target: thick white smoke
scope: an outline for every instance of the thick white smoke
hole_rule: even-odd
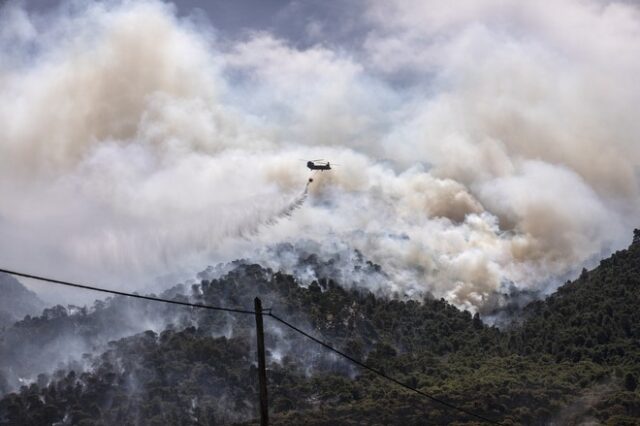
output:
[[[638,166],[640,162],[640,125],[635,112],[640,102],[640,11],[633,5],[598,1],[566,0],[552,5],[503,0],[366,2],[359,25],[364,36],[348,46],[313,45],[302,50],[265,32],[230,41],[216,38],[214,29],[187,19],[177,19],[173,7],[156,1],[76,4],[45,16],[31,16],[11,1],[0,10],[0,265],[93,282],[119,279],[123,287],[138,286],[150,277],[201,269],[206,263],[263,254],[262,247],[286,241],[317,241],[315,248],[330,253],[353,247],[382,266],[389,278],[388,291],[411,295],[430,292],[467,308],[480,308],[491,294],[512,283],[522,289],[541,289],[626,242],[640,209]],[[315,177],[304,205],[299,197],[309,176],[302,159],[325,158],[341,165]]]

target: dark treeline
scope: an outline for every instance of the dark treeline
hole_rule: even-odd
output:
[[[639,425],[640,413],[640,233],[636,230],[634,243],[562,287],[546,300],[533,302],[524,309],[520,321],[503,330],[487,326],[478,316],[459,310],[443,300],[403,301],[378,297],[364,290],[346,289],[327,276],[304,288],[291,276],[240,262],[219,278],[205,271],[198,283],[178,286],[163,295],[207,304],[250,307],[256,294],[280,316],[326,340],[347,353],[424,392],[506,424],[578,424]],[[0,389],[6,393],[0,403],[0,425],[168,425],[257,424],[257,386],[254,317],[176,307],[163,307],[116,297],[84,310],[58,307],[46,311],[41,317],[28,317],[3,331],[1,354],[5,358],[37,349],[38,341],[53,341],[59,332],[94,334],[155,309],[156,328],[114,340],[74,364],[68,364],[49,375],[44,374],[10,394],[10,364],[1,364]],[[338,424],[479,424],[478,421],[395,386],[342,360],[266,317],[270,403],[273,424],[333,425]],[[316,271],[331,270],[311,255],[299,260]],[[376,266],[365,261],[362,267],[379,273]]]

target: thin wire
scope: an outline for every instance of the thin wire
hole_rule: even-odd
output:
[[[398,385],[425,397],[433,401],[476,418],[488,423],[500,425],[500,423],[470,411],[447,402],[397,380],[374,368],[354,358],[307,333],[277,316],[271,312],[267,314],[276,320],[300,334],[319,344],[329,350],[334,352],[355,364],[380,376]]]
[[[113,290],[75,283],[38,276],[4,269],[0,268],[0,272],[22,277],[78,288],[117,295],[165,303],[211,310],[255,315],[255,311],[207,305],[185,302],[149,296],[140,295],[136,294]]]

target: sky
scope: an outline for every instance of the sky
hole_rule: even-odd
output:
[[[206,21],[225,37],[237,37],[247,33],[259,31],[267,31],[294,44],[301,45],[310,43],[309,27],[313,27],[314,23],[322,25],[326,30],[322,35],[323,41],[333,40],[341,38],[343,42],[348,41],[347,35],[353,37],[357,26],[357,15],[361,10],[362,0],[343,1],[339,0],[329,2],[323,1],[258,0],[212,1],[198,0],[183,0],[171,2],[176,7],[176,13],[181,16],[198,16]],[[41,12],[49,11],[66,3],[60,0],[27,0],[22,3],[28,10]]]
[[[298,275],[303,284],[313,279],[277,246],[283,242],[343,265],[343,283],[398,297],[443,297],[464,309],[488,311],[505,302],[505,295],[521,292],[546,293],[630,241],[640,210],[640,125],[635,114],[640,97],[640,12],[637,3],[593,0],[562,0],[550,7],[532,2],[493,0],[446,2],[433,0],[324,2],[163,2],[150,0],[89,2],[7,1],[0,10],[0,263],[6,268],[131,290],[159,288],[193,276],[208,265],[244,257]],[[384,277],[358,276],[356,250],[383,267]],[[323,157],[338,165],[335,170],[310,177],[305,160]],[[50,300],[66,300],[71,296],[29,284]]]

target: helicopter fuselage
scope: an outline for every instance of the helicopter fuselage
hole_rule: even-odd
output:
[[[327,170],[331,170],[331,167],[329,162],[323,163],[319,163],[319,164],[312,161],[308,161],[307,163],[307,167],[311,170],[318,170],[322,171]]]

